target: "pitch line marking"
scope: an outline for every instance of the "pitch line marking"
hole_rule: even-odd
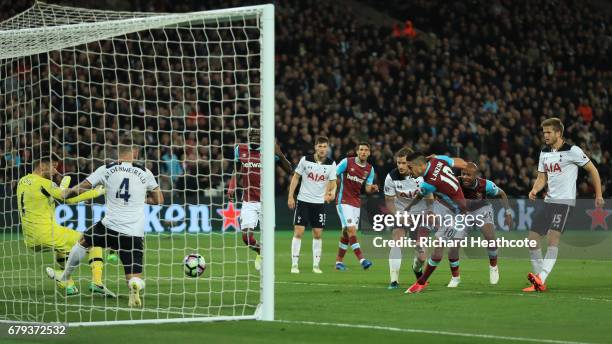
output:
[[[296,324],[322,326],[326,326],[348,328],[368,329],[409,333],[418,333],[435,335],[461,337],[504,340],[541,343],[560,344],[592,344],[594,343],[546,339],[542,339],[522,337],[504,336],[482,334],[458,332],[417,329],[392,327],[358,324],[334,323],[306,321],[280,320],[276,320],[276,322],[291,324]]]

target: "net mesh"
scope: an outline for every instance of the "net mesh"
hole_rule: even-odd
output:
[[[0,320],[80,322],[252,315],[260,301],[260,273],[253,267],[254,254],[243,243],[236,226],[219,214],[228,207],[223,191],[234,167],[233,154],[236,143],[248,143],[248,128],[258,127],[260,119],[260,56],[262,36],[259,9],[252,9],[164,15],[148,13],[115,12],[73,8],[37,3],[27,11],[0,24],[0,110],[2,114],[2,164],[0,174],[3,236],[0,269]],[[82,293],[67,299],[44,274],[44,267],[54,265],[54,252],[59,246],[32,248],[25,246],[15,194],[17,180],[32,170],[33,157],[41,147],[50,148],[62,158],[57,169],[63,175],[72,176],[72,186],[83,180],[96,168],[116,158],[116,143],[128,137],[140,147],[146,165],[156,177],[165,196],[164,206],[146,206],[144,279],[146,283],[142,309],[127,309],[127,289],[121,263],[105,262],[104,280],[108,288],[119,294],[117,299],[96,297],[87,290],[91,275],[86,260],[73,275]],[[104,215],[103,198],[93,202],[71,206],[58,204],[55,217],[58,224],[83,232]],[[197,252],[205,258],[208,268],[202,277],[194,279],[183,275],[183,256]]]

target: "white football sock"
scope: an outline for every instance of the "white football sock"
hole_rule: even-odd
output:
[[[313,258],[313,266],[319,266],[321,256],[322,248],[322,239],[315,239],[313,238],[312,246]]]
[[[69,254],[65,269],[59,280],[65,281],[69,280],[72,273],[80,263],[80,261],[84,259],[87,254],[87,249],[83,247],[77,242],[72,248]]]
[[[299,255],[300,255],[301,243],[301,239],[295,238],[295,236],[292,240],[291,252],[292,256],[292,265],[298,265]]]
[[[399,278],[399,273],[401,265],[402,255],[402,253],[401,248],[397,247],[393,247],[390,249],[389,258],[390,280],[392,282],[397,282]]]
[[[550,273],[555,265],[558,253],[558,247],[554,246],[549,246],[546,253],[545,257],[543,261],[542,270],[540,274],[540,277],[542,281],[542,283],[545,283],[547,277]]]
[[[533,273],[537,274],[541,274],[543,262],[542,257],[542,252],[540,248],[535,248],[537,249],[533,249],[529,250],[533,272]]]

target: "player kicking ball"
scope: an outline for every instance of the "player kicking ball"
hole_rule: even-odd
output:
[[[538,166],[538,176],[529,194],[530,200],[535,200],[539,192],[547,186],[548,190],[544,200],[544,205],[535,215],[533,225],[528,234],[528,239],[539,243],[543,236],[547,236],[548,248],[543,259],[541,247],[530,248],[530,257],[533,270],[526,276],[532,285],[522,290],[525,292],[542,292],[547,290],[546,281],[554,266],[558,255],[558,246],[568,218],[576,202],[576,183],[579,167],[585,168],[595,192],[595,207],[603,207],[604,201],[602,194],[601,180],[597,169],[594,165],[579,147],[565,142],[563,138],[564,126],[559,118],[549,118],[541,123],[545,144],[540,154]]]
[[[374,184],[374,180],[375,174],[373,166],[366,161],[370,155],[370,144],[367,142],[359,142],[357,145],[357,156],[344,158],[337,167],[336,173],[339,177],[339,181],[340,185],[337,197],[337,210],[342,226],[342,232],[339,244],[339,248],[335,266],[336,270],[345,271],[346,267],[343,260],[349,244],[363,269],[366,270],[371,267],[372,263],[369,259],[364,258],[356,235],[358,227],[360,216],[361,201],[360,196],[362,187],[365,182],[365,192],[369,194],[379,192],[378,185]]]
[[[62,190],[70,184],[70,177],[64,177],[59,187],[52,181],[53,177],[57,173],[56,169],[59,159],[54,153],[43,152],[35,164],[33,172],[21,178],[18,183],[17,190],[18,206],[26,247],[35,250],[54,250],[56,261],[62,270],[71,247],[79,240],[81,234],[75,230],[57,224],[55,220],[55,201],[62,201],[67,204],[73,204],[92,199],[104,194],[104,189],[100,187],[82,194],[76,197],[64,200]],[[89,249],[89,263],[91,267],[92,277],[89,288],[93,293],[112,297],[116,295],[105,287],[102,280],[103,268],[103,250],[100,246]],[[64,290],[67,296],[75,296],[80,292],[71,278],[57,283],[58,287]]]
[[[70,251],[66,268],[62,274],[58,275],[53,269],[47,268],[48,276],[60,282],[68,281],[72,273],[92,246],[100,246],[116,250],[123,264],[126,279],[130,293],[128,307],[138,307],[142,306],[140,294],[146,285],[142,278],[144,245],[145,201],[149,204],[163,204],[163,195],[152,173],[142,165],[135,161],[138,157],[138,149],[128,144],[120,144],[118,148],[118,161],[102,166],[97,169],[79,185],[64,191],[65,197],[75,194],[80,194],[99,185],[103,185],[107,191],[105,201],[107,211],[103,219],[85,232],[79,241],[74,245]]]
[[[463,169],[460,177],[462,190],[467,201],[466,204],[468,213],[476,218],[480,218],[484,223],[480,229],[485,239],[489,241],[496,240],[493,210],[492,206],[486,199],[490,197],[500,197],[505,209],[505,223],[510,230],[512,227],[512,216],[507,196],[505,192],[494,183],[492,181],[479,177],[479,170],[477,165],[472,162],[468,162],[466,168]],[[489,259],[489,270],[490,284],[495,285],[499,282],[499,274],[497,248],[496,246],[486,248]]]
[[[321,274],[320,263],[322,248],[322,234],[325,224],[326,216],[324,204],[332,201],[335,197],[336,185],[336,163],[327,157],[329,146],[329,141],[327,137],[320,136],[315,139],[315,153],[301,158],[290,183],[288,197],[288,209],[295,209],[294,216],[294,233],[291,246],[292,261],[291,273],[296,274],[300,273],[298,265],[302,238],[306,227],[311,225],[313,236],[312,246],[313,258],[313,273]],[[301,184],[296,203],[294,193],[301,178]]]

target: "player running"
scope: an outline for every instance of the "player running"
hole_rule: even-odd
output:
[[[446,156],[431,155],[428,161],[422,152],[414,152],[407,157],[409,167],[412,172],[413,176],[422,176],[423,180],[420,186],[420,193],[406,208],[407,212],[423,198],[432,194],[437,197],[434,210],[435,215],[443,219],[450,218],[454,220],[448,227],[441,224],[435,236],[446,241],[462,239],[466,231],[459,228],[454,215],[464,212],[466,208],[464,196],[458,180],[452,171],[453,167],[460,169],[466,168],[467,163],[461,158],[450,158]],[[442,258],[444,249],[440,247],[436,247],[428,261],[422,275],[405,293],[419,293],[427,286],[427,280],[439,264]],[[449,249],[449,261],[453,277],[447,287],[457,287],[460,282],[459,273],[459,261],[458,248]]]
[[[145,202],[149,204],[163,204],[163,195],[158,184],[151,171],[135,161],[138,157],[139,150],[129,145],[120,144],[118,148],[118,161],[102,166],[97,169],[79,185],[64,191],[65,195],[79,194],[93,187],[103,185],[107,191],[105,199],[106,213],[103,219],[83,233],[82,237],[72,248],[68,257],[68,264],[63,274],[59,275],[52,268],[47,268],[47,274],[52,278],[58,281],[67,281],[86,253],[93,246],[98,246],[111,248],[117,251],[123,264],[126,280],[130,291],[128,304],[130,308],[143,306],[139,295],[146,285],[142,279],[144,240],[145,214],[144,210]]]
[[[578,167],[582,167],[587,171],[595,192],[595,207],[603,207],[604,203],[600,177],[597,169],[594,165],[579,147],[565,142],[563,138],[564,126],[559,118],[549,118],[541,123],[544,136],[545,145],[540,153],[538,167],[538,176],[529,194],[530,200],[535,200],[538,194],[546,185],[548,189],[544,201],[544,206],[535,214],[533,225],[528,234],[528,239],[539,242],[543,236],[547,236],[548,246],[544,259],[540,247],[530,248],[530,256],[533,272],[528,273],[528,279],[532,285],[524,289],[525,292],[546,291],[546,281],[552,270],[557,259],[559,242],[569,215],[575,205],[576,197],[576,183],[578,172]]]
[[[321,136],[315,139],[315,154],[302,157],[294,173],[289,187],[288,200],[288,208],[295,209],[294,218],[294,234],[291,247],[292,260],[291,273],[298,274],[299,270],[298,264],[302,238],[306,227],[311,225],[313,236],[312,248],[313,254],[313,272],[320,274],[320,261],[322,249],[322,231],[325,226],[326,216],[324,204],[330,202],[334,199],[336,190],[336,163],[327,157],[329,138]],[[296,203],[294,194],[300,179],[302,180]]]
[[[395,154],[396,166],[385,178],[384,190],[386,207],[390,215],[398,212],[402,212],[419,193],[419,185],[420,179],[411,176],[408,166],[407,158],[411,151],[406,148],[402,148]],[[395,289],[399,288],[399,275],[402,259],[402,252],[400,247],[391,247],[389,254],[390,283],[387,289]],[[393,229],[392,236],[394,241],[400,240],[407,235],[407,229],[410,230],[409,234],[410,238],[418,242],[420,237],[428,234],[428,229],[424,227],[417,227],[411,224],[410,228],[398,227]],[[415,248],[415,256],[413,262],[412,268],[417,280],[422,274],[422,268],[426,259],[426,253],[424,248],[417,245]],[[426,201],[422,201],[410,209],[412,214],[425,213],[427,209]]]
[[[494,183],[492,181],[479,177],[479,170],[477,165],[472,162],[468,162],[460,177],[462,190],[467,201],[467,206],[468,214],[474,215],[474,218],[481,218],[484,223],[480,229],[485,239],[489,241],[496,241],[493,211],[493,207],[486,199],[490,197],[500,197],[505,209],[505,223],[511,230],[512,226],[512,215],[506,193]],[[489,260],[490,284],[494,285],[498,283],[499,279],[499,271],[497,263],[497,246],[487,247]]]
[[[72,246],[78,242],[81,234],[75,230],[59,225],[55,220],[55,201],[62,201],[67,204],[73,204],[98,197],[104,193],[103,187],[91,190],[76,197],[64,200],[62,190],[70,184],[70,177],[64,177],[59,187],[52,181],[53,177],[57,173],[56,169],[59,159],[55,153],[43,152],[34,166],[33,172],[21,178],[18,183],[17,190],[18,209],[20,215],[25,245],[34,250],[54,250],[56,261],[62,270],[64,268],[65,262]],[[116,296],[105,287],[102,280],[103,266],[103,249],[99,247],[92,247],[89,253],[89,263],[91,268],[92,280],[88,288],[94,293],[114,297]],[[71,278],[63,282],[59,282],[57,286],[64,290],[67,296],[77,295],[79,291]]]
[[[234,151],[234,160],[240,169],[230,178],[227,194],[229,201],[233,203],[237,184],[241,185],[243,191],[242,198],[242,204],[240,212],[240,224],[243,242],[257,254],[254,263],[256,270],[260,271],[261,267],[260,245],[257,241],[254,235],[255,229],[261,220],[262,213],[261,200],[261,160],[260,129],[250,128],[248,135],[249,144],[236,144]],[[282,168],[291,173],[291,165],[276,143],[275,148],[276,161],[280,161]]]
[[[371,261],[364,258],[356,235],[359,223],[361,202],[360,195],[362,186],[365,182],[365,192],[369,194],[374,193],[379,191],[378,185],[374,183],[375,172],[373,166],[366,161],[370,155],[370,144],[367,142],[359,142],[357,145],[357,156],[344,158],[337,167],[336,173],[339,177],[339,182],[340,186],[336,201],[337,205],[336,207],[342,226],[342,232],[339,244],[339,248],[335,266],[336,270],[345,271],[346,267],[343,260],[349,244],[350,245],[361,266],[366,270],[373,265]]]

